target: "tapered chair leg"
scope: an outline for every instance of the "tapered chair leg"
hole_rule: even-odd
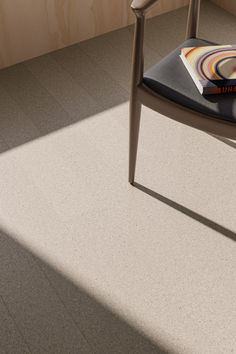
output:
[[[130,109],[130,131],[129,152],[129,183],[133,184],[134,182],[136,164],[137,154],[138,142],[139,132],[140,122],[141,108],[141,104],[139,101],[135,100],[131,100]]]
[[[138,87],[142,81],[143,77],[143,66],[144,68],[143,50],[144,32],[145,18],[143,13],[139,11],[134,10],[136,17],[135,31],[133,51],[133,57],[131,79],[131,84],[130,107],[130,125],[129,158],[129,183],[134,184],[135,171],[137,154],[138,143],[139,129],[140,125],[141,105],[140,101],[137,99]]]

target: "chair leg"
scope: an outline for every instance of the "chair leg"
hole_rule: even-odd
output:
[[[140,123],[141,107],[141,103],[136,99],[132,99],[130,105],[130,131],[129,152],[129,183],[133,185],[134,181],[136,164],[137,154],[138,143],[139,131]]]

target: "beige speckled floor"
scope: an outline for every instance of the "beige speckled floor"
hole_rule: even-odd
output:
[[[0,340],[0,353],[50,353],[149,354],[153,353],[190,354],[223,354],[236,353],[235,335],[236,331],[236,278],[235,274],[236,258],[235,242],[236,238],[236,142],[220,140],[172,121],[145,108],[143,110],[136,180],[138,184],[133,188],[127,183],[128,145],[128,91],[132,35],[130,27],[103,36],[4,70],[0,72]],[[148,21],[146,43],[147,67],[152,64],[183,40],[187,9],[182,9]],[[200,36],[221,42],[236,42],[236,22],[233,16],[210,4],[203,3]]]

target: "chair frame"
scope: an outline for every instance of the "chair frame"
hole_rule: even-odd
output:
[[[131,7],[136,17],[133,52],[130,99],[130,133],[129,156],[129,183],[134,184],[135,173],[137,154],[139,130],[140,125],[141,107],[144,105],[174,120],[210,134],[235,140],[236,138],[236,124],[214,118],[195,111],[174,102],[154,92],[143,83],[144,63],[144,55],[143,51],[145,24],[145,18],[146,12],[160,0],[133,0]],[[186,39],[197,38],[199,22],[200,8],[200,4],[201,0],[190,0],[186,33]]]

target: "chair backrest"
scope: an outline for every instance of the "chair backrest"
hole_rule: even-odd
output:
[[[200,6],[201,0],[190,0],[189,6],[188,19],[186,33],[186,39],[195,38],[197,37],[199,22],[200,10]]]

